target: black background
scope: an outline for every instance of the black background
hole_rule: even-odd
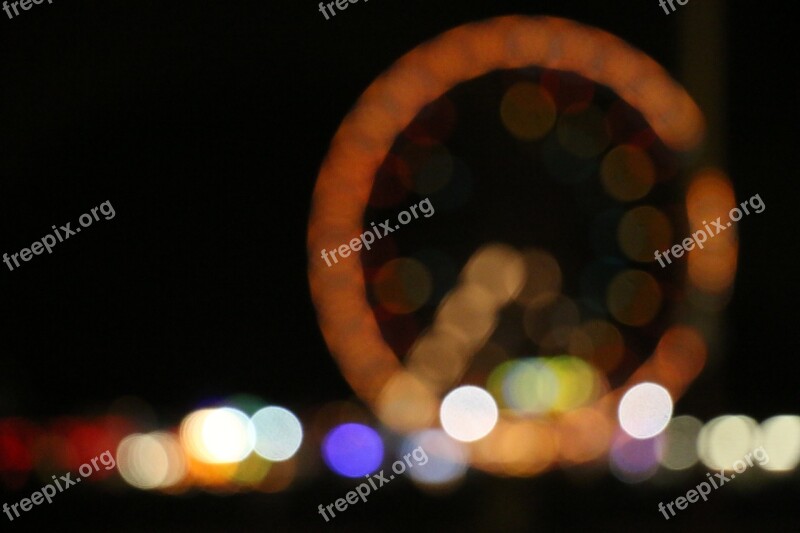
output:
[[[321,340],[307,288],[305,238],[312,186],[330,139],[344,116],[370,82],[409,49],[459,24],[505,14],[559,15],[611,31],[654,58],[678,78],[678,22],[697,0],[666,16],[656,1],[510,1],[374,0],[357,3],[327,22],[312,1],[256,2],[115,2],[56,0],[36,6],[10,21],[0,12],[0,253],[16,253],[60,226],[108,200],[117,212],[12,272],[1,266],[0,416],[18,415],[36,419],[101,410],[122,394],[136,394],[154,405],[164,424],[173,424],[201,399],[248,391],[297,409],[352,395]],[[758,419],[798,411],[796,351],[797,243],[795,227],[798,153],[794,146],[798,121],[795,30],[786,2],[727,5],[728,58],[702,58],[727,63],[728,170],[741,201],[759,193],[768,209],[740,223],[740,262],[735,293],[727,314],[724,362],[709,369],[677,407],[705,419],[726,412],[742,412]],[[368,505],[354,508],[326,527],[363,531],[386,530],[627,530],[641,527],[692,530],[752,530],[768,517],[774,530],[797,530],[797,481],[776,483],[753,495],[724,490],[670,522],[662,520],[653,502],[674,499],[681,490],[644,495],[606,476],[583,485],[558,472],[530,480],[497,480],[476,473],[462,490],[446,498],[426,498],[404,483],[387,490]],[[84,493],[31,514],[13,528],[75,523],[90,531],[161,531],[318,530],[324,525],[314,508],[339,497],[344,485],[327,477],[314,486],[278,496],[168,498],[155,495]]]

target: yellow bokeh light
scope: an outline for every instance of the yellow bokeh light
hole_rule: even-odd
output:
[[[618,329],[611,323],[601,320],[589,320],[574,331],[570,339],[569,350],[570,354],[584,358],[597,368],[605,372],[609,372],[615,369],[623,359],[625,349],[624,338]]]
[[[604,157],[601,167],[601,176],[604,187],[610,196],[621,201],[632,201],[640,199],[647,195],[653,186],[656,174],[655,166],[648,154],[638,147],[627,145],[621,145],[613,149]]]
[[[650,274],[636,270],[627,270],[617,275],[610,284],[607,293],[607,303],[609,311],[616,320],[623,324],[633,326],[642,326],[653,320],[661,306],[661,290],[658,283]]]
[[[518,82],[508,89],[501,102],[500,113],[502,122],[512,135],[521,140],[529,141],[543,138],[556,122],[556,106],[550,94],[539,85],[529,82]]]
[[[559,294],[561,290],[562,274],[557,261],[551,254],[542,250],[534,249],[523,252],[523,259],[527,272],[525,284],[515,298],[520,302],[529,306],[541,305]]]
[[[655,262],[655,250],[663,251],[668,248],[672,243],[673,232],[668,218],[660,211],[650,206],[639,206],[625,213],[619,224],[617,231],[617,236],[620,247],[627,257],[637,262]]]
[[[454,335],[450,334],[439,327],[435,327],[423,334],[409,350],[407,365],[411,373],[426,383],[435,390],[439,391],[453,386],[463,374],[468,364],[471,353],[467,344]]]
[[[504,389],[504,385],[508,376],[518,363],[515,359],[509,361],[505,361],[495,367],[489,374],[487,378],[486,385],[487,390],[492,396],[500,408],[507,408],[511,407],[507,404]]]
[[[585,405],[596,398],[602,389],[596,371],[588,364],[579,358],[571,356],[559,356],[547,358],[530,358],[506,362],[498,366],[490,376],[487,386],[492,394],[503,399],[502,405],[522,415],[566,412]]]
[[[542,359],[526,359],[513,362],[504,378],[502,388],[505,404],[522,413],[531,414],[545,413],[552,409],[559,395],[559,382],[557,373]]]
[[[438,400],[432,390],[423,382],[411,373],[404,371],[398,371],[387,383],[378,398],[377,405],[377,412],[382,422],[395,431],[404,432],[421,429],[430,426],[436,419]]]
[[[553,412],[565,412],[582,406],[586,404],[597,396],[598,390],[596,375],[594,369],[584,361],[576,357],[568,356],[559,356],[546,359],[545,363],[555,374],[558,384],[558,393],[551,407]]]
[[[436,315],[436,327],[451,335],[474,350],[483,345],[496,326],[497,318],[495,314],[497,301],[495,297],[487,290],[481,286],[472,284],[466,285],[462,284],[449,293],[441,303]]]
[[[231,481],[237,485],[248,487],[254,487],[259,485],[268,474],[273,464],[272,462],[262,457],[256,453],[252,453],[245,459],[238,464],[236,470],[231,477]]]
[[[495,297],[497,307],[504,305],[518,294],[522,288],[526,277],[525,263],[521,254],[511,247],[503,244],[493,244],[481,248],[475,253],[464,268],[462,276],[465,283],[477,285],[485,289]]]

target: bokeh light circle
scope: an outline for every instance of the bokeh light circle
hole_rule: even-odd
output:
[[[683,415],[675,417],[671,420],[664,433],[664,452],[661,461],[662,466],[670,470],[684,470],[692,467],[698,462],[697,447],[697,439],[703,425],[701,421],[692,416]]]
[[[614,438],[609,456],[611,471],[621,481],[632,484],[642,482],[654,476],[658,469],[662,448],[660,435],[652,438],[639,439],[633,438],[628,434],[620,433]]]
[[[658,282],[648,273],[638,270],[627,270],[615,276],[609,285],[607,292],[607,306],[613,317],[620,323],[631,326],[642,326],[652,321],[660,309],[662,301],[662,293]]]
[[[259,410],[253,415],[252,420],[256,433],[255,452],[261,456],[272,461],[283,461],[292,457],[297,451],[302,443],[303,433],[301,424],[295,415],[288,410],[277,406],[270,406]]]
[[[183,421],[181,425],[181,439],[190,454],[200,461],[207,463],[232,463],[240,461],[252,452],[255,446],[256,434],[254,426],[247,415],[237,409],[225,407],[224,408],[204,409],[189,414]]]
[[[614,148],[604,157],[601,167],[601,175],[603,186],[610,196],[621,201],[634,201],[642,198],[649,193],[655,182],[656,172],[654,164],[648,154],[638,147],[627,145],[622,145]]]
[[[673,241],[673,234],[671,225],[668,218],[659,210],[650,206],[639,206],[625,213],[618,226],[617,235],[620,247],[627,257],[637,262],[655,262],[655,250],[662,251],[670,247]]]
[[[479,249],[464,267],[462,275],[465,283],[478,285],[495,297],[497,306],[505,304],[517,295],[522,288],[526,277],[524,260],[521,254],[508,245],[494,244]]]
[[[497,422],[498,418],[498,408],[492,396],[485,390],[475,386],[464,386],[451,391],[444,399],[441,404],[440,415],[442,426],[449,436],[460,441],[469,442],[478,440],[489,434]]]
[[[413,434],[406,439],[401,447],[402,455],[411,454],[416,450],[421,449],[428,460],[423,464],[414,458],[417,463],[414,467],[408,470],[410,477],[418,484],[424,487],[437,487],[445,485],[452,485],[463,478],[467,470],[468,452],[465,445],[447,435],[444,431],[437,429],[431,429]]]
[[[384,446],[381,438],[376,431],[366,425],[355,423],[347,423],[336,427],[327,434],[323,441],[322,446],[323,457],[327,465],[334,471],[340,475],[353,478],[363,476],[374,472],[381,464],[384,454]]]
[[[774,472],[787,472],[795,469],[800,461],[800,416],[792,415],[780,415],[768,419],[762,422],[761,426],[762,442],[768,458],[766,461],[761,460],[759,464],[763,469]]]
[[[539,85],[529,82],[518,82],[508,89],[501,101],[500,112],[501,119],[504,125],[515,138],[528,141],[542,138],[553,126],[556,120],[556,108],[555,103],[549,93]]]
[[[504,376],[502,387],[504,404],[520,412],[533,414],[546,413],[552,409],[559,395],[559,381],[555,371],[543,359],[533,358],[512,362]]]
[[[131,486],[142,489],[166,488],[174,485],[182,479],[186,472],[186,464],[180,445],[172,435],[161,432],[149,434],[135,434],[125,437],[119,444],[115,455],[118,470],[122,478]]]
[[[621,428],[629,435],[636,439],[647,439],[656,436],[666,428],[672,415],[673,403],[669,392],[662,386],[654,383],[646,382],[631,387],[623,396],[619,404],[618,417]]]
[[[731,470],[736,461],[741,460],[757,446],[760,441],[760,428],[756,421],[750,417],[738,415],[722,415],[711,420],[704,425],[699,434],[697,442],[697,450],[699,458],[708,468]]]

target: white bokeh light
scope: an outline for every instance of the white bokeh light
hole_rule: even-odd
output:
[[[761,427],[763,446],[768,454],[766,462],[762,459],[760,464],[763,469],[776,472],[784,472],[794,470],[800,461],[800,417],[792,415],[781,415],[773,417],[762,422]]]
[[[747,453],[751,452],[760,442],[760,429],[756,421],[750,417],[739,415],[723,415],[711,420],[704,425],[698,437],[697,447],[698,455],[707,468],[731,470],[734,468],[734,463],[745,459]]]
[[[208,463],[228,463],[239,462],[248,456],[254,449],[256,437],[255,427],[248,417],[242,412],[236,409],[228,408],[216,408],[196,411],[187,416],[181,424],[181,439],[188,452],[200,461]]]
[[[495,426],[498,419],[498,408],[492,396],[485,390],[475,386],[463,386],[452,391],[443,399],[440,411],[440,418],[443,429],[454,439],[465,442],[470,442],[478,440],[488,435]]]
[[[141,434],[129,435],[122,440],[118,446],[116,455],[118,468],[121,476],[129,485],[142,489],[166,488],[176,484],[184,477],[186,470],[185,460],[180,446],[175,437],[167,433],[160,432],[145,435]]]
[[[672,415],[673,403],[668,391],[660,385],[654,383],[646,382],[634,386],[625,393],[619,404],[618,415],[620,426],[630,436],[637,439],[646,439],[654,437],[663,431],[669,422]]]
[[[158,487],[163,481],[166,476],[168,465],[168,458],[166,452],[155,438],[147,435],[136,434],[125,437],[119,444],[116,455],[118,470],[122,478],[130,485],[142,489],[150,489]]]
[[[255,452],[267,459],[273,461],[283,461],[292,457],[297,451],[302,443],[303,433],[301,424],[295,415],[286,409],[274,406],[270,406],[260,410],[253,415],[252,420],[256,433]]]

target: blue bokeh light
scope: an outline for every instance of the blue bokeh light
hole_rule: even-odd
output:
[[[327,434],[322,444],[322,454],[327,465],[338,474],[348,477],[360,477],[374,472],[383,461],[384,448],[382,440],[376,431],[364,425],[355,423],[348,423],[336,427]]]

